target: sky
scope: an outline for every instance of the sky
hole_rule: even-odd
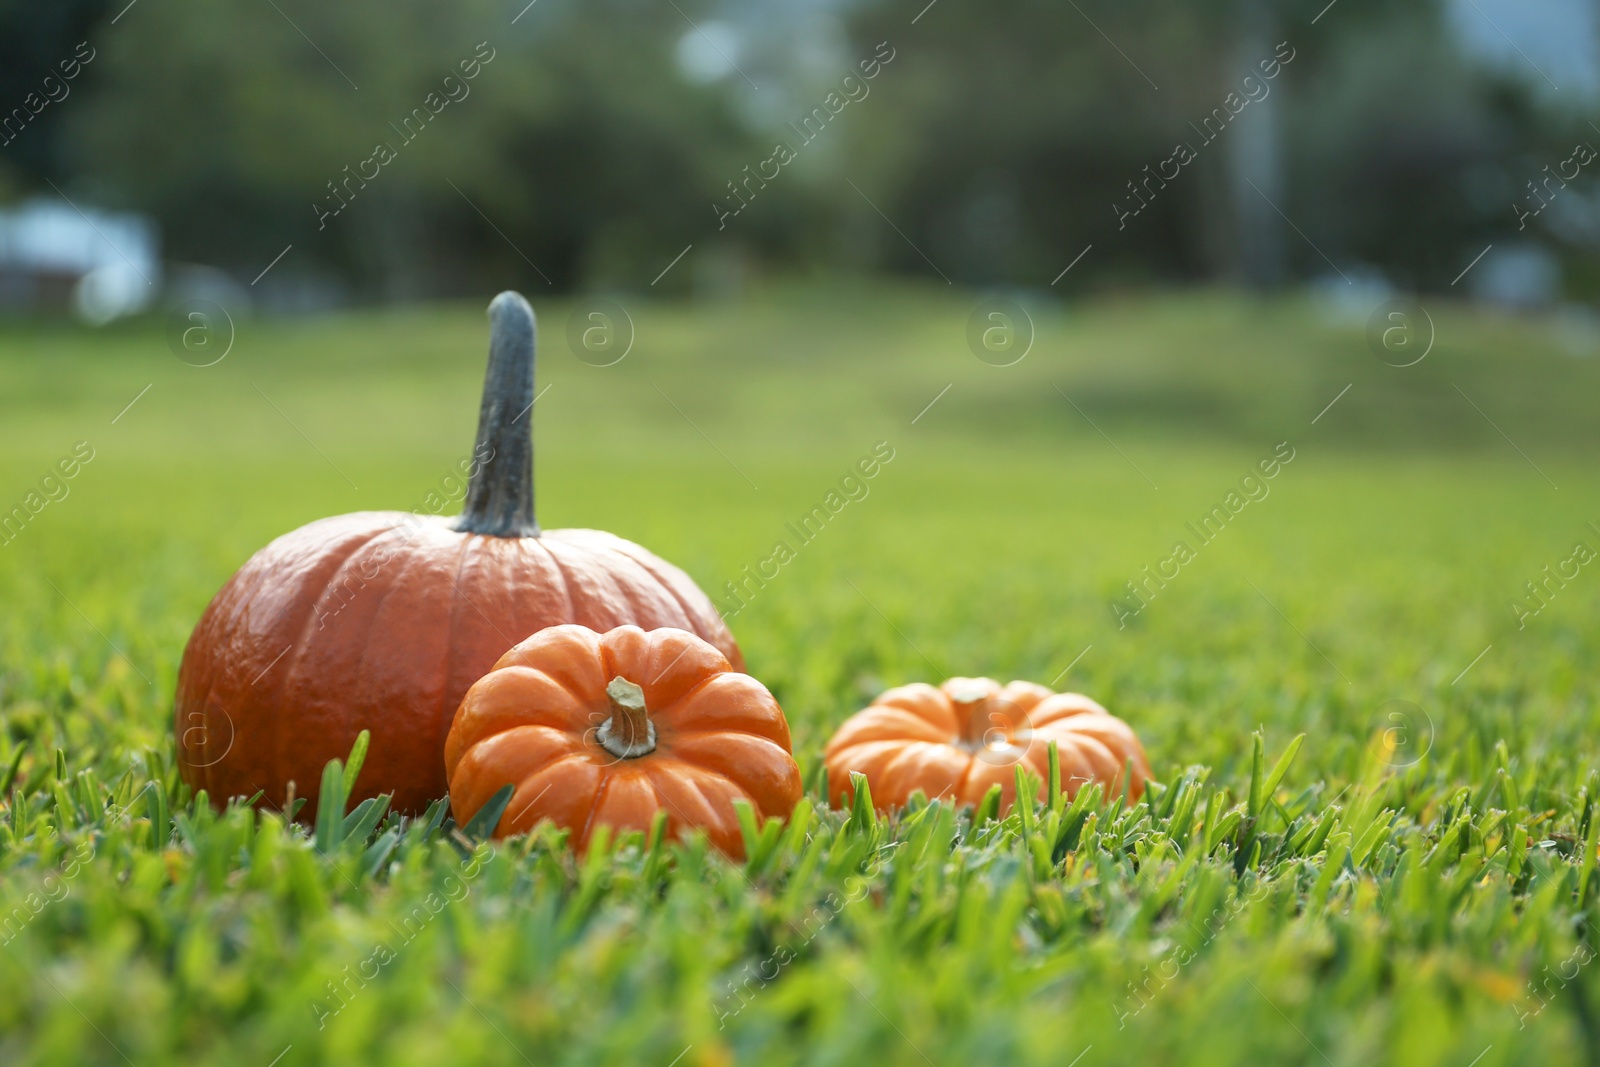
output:
[[[1523,77],[1574,108],[1591,107],[1600,96],[1600,5],[1593,0],[1446,0],[1447,14],[1469,52]]]

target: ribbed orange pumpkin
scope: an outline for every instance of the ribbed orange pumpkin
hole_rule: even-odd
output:
[[[892,689],[843,723],[824,749],[831,793],[836,803],[845,804],[852,798],[851,771],[865,774],[875,807],[886,810],[906,805],[914,792],[960,804],[978,804],[993,785],[1001,786],[1001,812],[1008,811],[1015,798],[1014,767],[1019,765],[1042,782],[1048,775],[1048,743],[1057,742],[1063,791],[1072,796],[1091,780],[1103,784],[1109,797],[1123,789],[1123,772],[1131,760],[1132,774],[1126,786],[1130,801],[1139,798],[1151,771],[1134,731],[1092,699],[1076,693],[1056,694],[1046,687],[1021,680],[1003,686],[989,678],[952,678],[939,687],[920,682]]]
[[[525,832],[544,819],[571,831],[575,848],[586,848],[597,826],[647,831],[659,810],[667,813],[666,834],[675,838],[691,827],[702,828],[716,848],[739,859],[745,850],[733,802],[748,799],[759,819],[788,816],[802,794],[799,772],[791,753],[789,729],[780,707],[760,682],[734,670],[719,650],[692,634],[669,627],[649,632],[627,625],[600,635],[582,626],[567,625],[541,630],[506,653],[490,672],[471,687],[458,710],[444,750],[453,814],[465,825],[501,788],[516,787],[494,831],[496,837]]]
[[[179,673],[175,710],[179,762],[186,781],[219,802],[264,790],[268,803],[282,804],[290,781],[312,801],[303,817],[314,818],[316,793],[324,764],[347,753],[361,729],[371,729],[371,742],[355,800],[387,792],[400,812],[418,812],[447,791],[441,753],[453,714],[467,690],[511,645],[543,627],[574,622],[605,631],[622,624],[681,627],[701,635],[742,668],[740,651],[712,603],[683,572],[629,541],[592,529],[540,531],[533,513],[531,416],[535,346],[534,312],[520,295],[506,291],[490,307],[491,343],[474,464],[462,515],[454,520],[405,512],[364,512],[316,521],[271,543],[245,563],[209,605],[188,642]]]

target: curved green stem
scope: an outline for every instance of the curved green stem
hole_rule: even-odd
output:
[[[502,537],[538,536],[540,532],[534,513],[532,414],[536,340],[535,314],[525,298],[514,291],[504,291],[489,306],[491,337],[474,457],[477,466],[471,478],[462,513],[454,528],[460,531]]]

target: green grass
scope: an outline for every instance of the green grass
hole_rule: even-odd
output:
[[[1367,351],[1362,322],[1333,322],[1310,304],[1206,294],[1061,305],[1030,297],[1039,339],[1021,364],[996,369],[968,353],[963,334],[977,295],[946,290],[780,287],[733,306],[628,302],[639,336],[627,359],[602,370],[566,350],[567,303],[544,301],[537,456],[542,523],[608,528],[673,559],[716,596],[881,440],[896,458],[731,621],[750,663],[788,711],[810,804],[786,829],[753,832],[748,865],[636,838],[578,860],[546,833],[480,847],[425,819],[311,832],[250,811],[197,809],[175,775],[170,703],[183,640],[210,596],[251,552],[290,527],[342,510],[417,507],[470,449],[486,338],[481,308],[452,308],[282,323],[244,321],[227,360],[200,370],[172,358],[158,322],[87,334],[45,324],[0,330],[0,510],[10,509],[81,439],[96,455],[0,556],[0,1063],[11,1064],[617,1064],[1080,1063],[1494,1064],[1591,1061],[1600,1051],[1595,878],[1600,577],[1587,566],[1521,629],[1508,602],[1582,540],[1600,549],[1595,362],[1569,354],[1554,328],[1440,305],[1436,348],[1415,368],[1388,368]],[[1161,786],[1133,808],[1049,798],[1000,822],[932,806],[888,820],[825,810],[815,790],[827,734],[886,685],[951,674],[1027,678],[1091,693],[1141,732]],[[1283,440],[1295,457],[1210,545],[1185,530]],[[1183,538],[1197,553],[1124,629],[1107,604]],[[1269,772],[1300,733],[1306,739],[1274,787]]]

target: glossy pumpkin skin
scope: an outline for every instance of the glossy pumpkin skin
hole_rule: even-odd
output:
[[[371,746],[353,794],[355,800],[392,792],[394,810],[417,814],[446,792],[441,752],[453,715],[467,689],[513,644],[544,627],[573,622],[605,631],[625,623],[693,630],[742,667],[740,651],[712,603],[683,572],[629,541],[592,529],[541,531],[534,516],[532,418],[536,335],[533,310],[520,295],[506,291],[490,305],[491,342],[472,473],[461,517],[450,519],[399,512],[365,512],[323,519],[280,537],[247,561],[209,605],[186,646],[174,701],[178,761],[185,781],[217,802],[262,791],[264,806],[283,806],[292,780],[297,795],[310,800],[300,817],[313,820],[324,765],[347,755],[361,730],[371,730]]]
[[[785,716],[769,692],[757,680],[736,671],[719,649],[684,630],[622,626],[600,635],[583,626],[567,625],[541,630],[511,650],[466,693],[444,746],[453,815],[463,825],[506,784],[517,787],[494,832],[496,838],[526,832],[545,819],[570,831],[575,848],[585,850],[597,827],[648,831],[658,810],[667,812],[667,835],[677,839],[690,827],[702,828],[718,850],[742,859],[743,842],[734,807],[735,800],[749,800],[759,820],[788,817],[802,793]],[[606,749],[601,729],[616,714],[606,688],[618,677],[641,687],[655,746],[649,753],[625,759]]]
[[[276,540],[250,559],[213,600],[189,641],[180,670],[176,706],[180,764],[187,782],[219,801],[264,790],[269,805],[282,805],[289,780],[312,801],[302,816],[312,818],[323,766],[346,755],[362,728],[373,733],[354,799],[392,791],[395,810],[417,813],[447,791],[441,755],[454,712],[467,690],[515,642],[546,627],[572,622],[604,631],[625,623],[692,630],[708,638],[731,662],[743,666],[738,647],[709,600],[684,573],[633,543],[597,530],[554,530],[535,537],[506,538],[454,531],[445,520],[392,512],[366,512],[320,520]]]
[[[1151,772],[1141,745],[1130,727],[1087,696],[1073,693],[1056,694],[1042,685],[1017,680],[1003,686],[991,679],[952,678],[938,688],[922,682],[891,689],[843,723],[823,753],[833,802],[847,805],[853,796],[850,772],[865,773],[875,807],[884,811],[904,806],[915,792],[961,805],[977,805],[993,785],[1001,786],[1001,812],[1008,811],[1015,798],[1015,767],[1019,766],[1042,782],[1048,779],[1048,743],[1057,742],[1063,791],[1070,797],[1091,781],[1102,783],[1109,798],[1126,788],[1130,801],[1138,799]],[[1126,783],[1122,781],[1130,759],[1133,773]]]

